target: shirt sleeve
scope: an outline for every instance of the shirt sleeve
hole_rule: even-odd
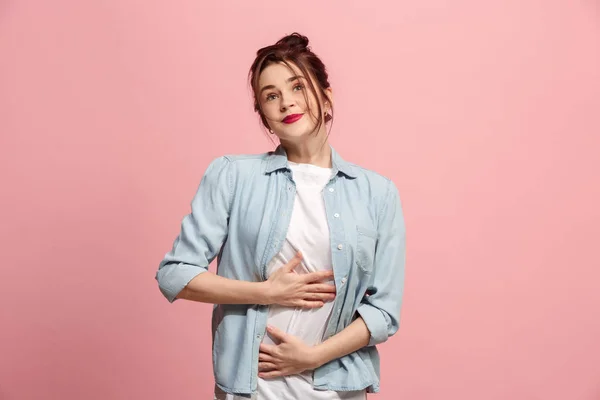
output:
[[[170,303],[174,302],[178,293],[196,276],[207,271],[209,265],[220,251],[227,237],[231,195],[230,161],[225,156],[212,161],[206,170],[191,204],[191,213],[184,217],[179,234],[175,240],[172,249],[160,263],[155,276],[160,290]]]
[[[375,252],[374,267],[368,290],[369,295],[365,296],[357,309],[358,314],[362,317],[371,335],[369,346],[380,344],[396,333],[399,327],[400,312],[404,288],[405,258],[406,249],[405,226],[401,203],[398,191],[395,185],[390,181],[385,199],[378,217],[379,237]]]

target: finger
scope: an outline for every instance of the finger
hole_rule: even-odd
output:
[[[285,265],[286,271],[290,272],[294,270],[301,262],[303,257],[301,252],[299,250],[292,259]]]
[[[259,351],[268,355],[273,356],[276,349],[276,346],[274,345],[270,345],[262,343],[261,343],[259,347]]]
[[[331,293],[335,294],[336,293],[336,289],[335,285],[331,284],[311,283],[313,284],[309,284],[305,287],[307,292],[316,293]]]
[[[286,342],[288,338],[288,336],[286,333],[279,329],[274,326],[268,326],[267,329],[268,333],[274,338],[281,342]]]
[[[334,273],[331,269],[326,271],[322,271],[314,272],[307,274],[306,273],[303,277],[304,282],[307,283],[317,282],[332,278],[334,277]]]
[[[335,294],[329,293],[308,293],[304,296],[304,300],[311,301],[316,301],[327,302],[332,300],[335,299]]]
[[[275,357],[272,356],[266,353],[260,352],[259,355],[259,361],[269,362],[273,363],[276,361]]]
[[[259,372],[267,372],[271,371],[276,370],[276,366],[274,363],[268,362],[259,362],[258,364],[258,368]]]
[[[274,371],[264,372],[260,372],[259,375],[260,378],[266,379],[284,376],[282,372],[277,370],[272,370]]]
[[[298,307],[306,309],[313,309],[322,307],[324,305],[322,301],[311,301],[301,300],[297,302],[297,307]]]

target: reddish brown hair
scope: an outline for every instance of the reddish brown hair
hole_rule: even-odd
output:
[[[298,33],[294,33],[282,38],[273,45],[261,48],[257,51],[257,55],[249,71],[249,80],[253,93],[255,111],[259,113],[262,123],[266,129],[270,129],[269,125],[262,111],[260,103],[257,96],[259,88],[258,83],[261,72],[268,66],[275,63],[284,63],[288,68],[292,69],[291,64],[295,65],[302,73],[306,78],[309,88],[316,99],[322,98],[328,100],[325,90],[330,87],[328,79],[328,74],[325,66],[318,56],[308,46],[309,42],[308,38]],[[317,123],[314,132],[318,132],[324,122],[330,122],[334,117],[328,113],[324,118],[320,101],[318,101]],[[305,91],[305,96],[307,107],[309,107],[307,95]],[[316,81],[317,87],[312,83]],[[331,104],[331,112],[334,110]]]

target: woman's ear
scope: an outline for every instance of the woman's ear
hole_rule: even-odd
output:
[[[325,90],[325,94],[326,98],[324,100],[324,111],[327,112],[331,111],[333,104],[333,93],[331,87],[330,87],[326,89]]]

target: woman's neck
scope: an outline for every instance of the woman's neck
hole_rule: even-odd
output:
[[[300,144],[294,143],[295,144],[282,143],[282,145],[286,151],[288,160],[297,163],[310,164],[326,168],[332,168],[331,148],[326,140],[324,144],[313,140]]]

